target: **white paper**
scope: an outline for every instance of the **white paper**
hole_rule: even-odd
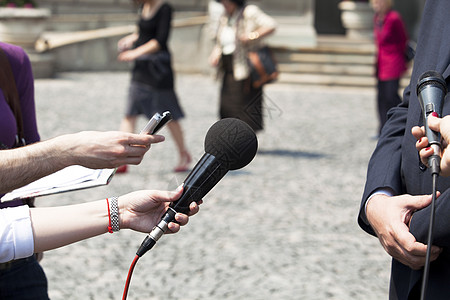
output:
[[[4,195],[1,199],[1,202],[10,201],[16,199],[20,199],[53,194],[76,190],[108,184],[112,178],[116,169],[91,169],[76,165],[67,167],[59,171],[42,178],[27,185]]]

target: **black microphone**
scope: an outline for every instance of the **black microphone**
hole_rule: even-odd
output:
[[[446,83],[442,75],[434,71],[427,71],[422,74],[418,81],[416,90],[418,98],[420,102],[423,114],[423,120],[425,128],[425,132],[429,142],[430,147],[434,150],[434,154],[428,158],[428,164],[432,174],[439,174],[440,170],[441,139],[440,133],[432,130],[428,127],[428,116],[434,112],[441,118],[444,97],[447,93],[447,88]]]
[[[249,125],[240,120],[232,118],[227,118],[219,121],[211,126],[206,135],[204,145],[205,153],[192,170],[183,183],[184,187],[183,195],[176,201],[171,203],[169,208],[161,220],[152,230],[142,243],[136,254],[140,257],[153,247],[162,235],[167,231],[168,225],[174,219],[176,212],[188,213],[190,203],[200,201],[226,174],[230,170],[234,170],[242,168],[251,162],[256,154],[258,146],[256,135]]]

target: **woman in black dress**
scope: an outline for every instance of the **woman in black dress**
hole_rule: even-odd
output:
[[[134,61],[127,105],[126,114],[121,124],[121,130],[130,132],[134,132],[137,118],[141,113],[150,119],[154,113],[168,111],[172,114],[173,120],[167,124],[173,137],[179,153],[179,162],[173,171],[178,172],[187,171],[192,158],[185,147],[183,133],[179,120],[185,116],[178,102],[177,96],[174,90],[174,77],[171,65],[171,55],[167,44],[171,28],[172,8],[169,4],[162,0],[140,0],[142,7],[138,24],[139,33],[134,33],[123,38],[118,42],[118,47],[121,52],[118,57],[119,61]],[[118,169],[118,172],[126,170],[126,166]]]

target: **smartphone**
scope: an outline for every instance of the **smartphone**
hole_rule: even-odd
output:
[[[152,135],[157,133],[160,129],[170,121],[172,120],[172,116],[170,112],[168,111],[167,111],[161,114],[156,112],[146,125],[141,131],[140,134],[148,134]]]

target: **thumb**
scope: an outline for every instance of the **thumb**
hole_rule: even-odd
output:
[[[168,202],[173,202],[179,199],[181,196],[183,192],[184,186],[184,184],[182,184],[176,188],[177,189],[172,191],[166,192],[165,199],[163,199],[163,201]]]
[[[431,114],[428,118],[428,124],[429,128],[435,131],[439,132],[440,130],[440,126],[442,119],[434,116],[432,115]]]

